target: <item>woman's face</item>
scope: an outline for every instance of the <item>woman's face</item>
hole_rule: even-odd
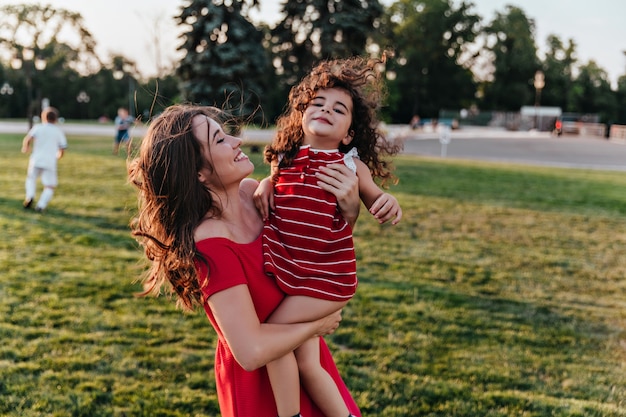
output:
[[[303,144],[322,149],[337,149],[341,143],[345,144],[349,144],[353,137],[349,133],[352,120],[353,101],[349,93],[342,89],[338,88],[319,89],[304,112],[302,122],[305,139]]]
[[[207,165],[198,173],[201,181],[206,184],[220,187],[237,184],[253,172],[254,166],[247,156],[244,154],[240,148],[242,141],[238,138],[225,133],[219,123],[204,115],[198,115],[193,118],[192,122],[194,135],[201,144]]]

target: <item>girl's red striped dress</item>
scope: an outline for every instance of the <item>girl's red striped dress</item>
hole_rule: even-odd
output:
[[[357,285],[356,262],[351,228],[341,214],[335,196],[317,186],[318,180],[315,175],[320,167],[332,163],[343,163],[355,171],[353,157],[359,157],[354,148],[346,154],[335,151],[313,149],[309,146],[302,146],[291,165],[280,169],[278,180],[274,187],[275,209],[264,226],[263,241],[264,264],[266,273],[274,276],[281,289],[289,295],[302,295],[334,301],[346,301],[354,295]]]

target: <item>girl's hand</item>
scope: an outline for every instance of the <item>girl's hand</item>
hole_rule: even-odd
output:
[[[259,212],[264,222],[268,219],[270,211],[275,209],[274,200],[273,184],[269,176],[261,181],[253,194],[253,199],[255,206]]]
[[[369,210],[370,212],[381,224],[393,219],[392,224],[395,225],[402,219],[402,210],[396,198],[390,194],[384,192],[372,205]]]
[[[322,189],[331,193],[337,198],[338,204],[343,216],[352,227],[355,224],[359,214],[360,205],[359,188],[359,181],[356,174],[343,164],[332,164],[320,168],[320,172],[316,174],[319,180],[318,184]]]

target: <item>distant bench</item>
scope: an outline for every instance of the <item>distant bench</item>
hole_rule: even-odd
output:
[[[604,137],[606,132],[606,125],[599,123],[579,123],[579,131],[580,135],[589,136],[595,136]]]

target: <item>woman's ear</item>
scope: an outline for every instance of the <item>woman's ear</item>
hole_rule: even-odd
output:
[[[198,179],[200,183],[205,184],[207,179],[203,172],[200,171],[196,174],[198,175]]]

